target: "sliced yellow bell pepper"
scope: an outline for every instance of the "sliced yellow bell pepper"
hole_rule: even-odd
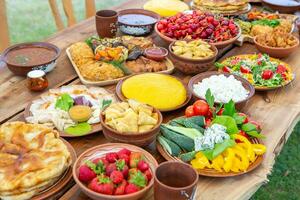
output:
[[[245,144],[247,151],[247,155],[250,161],[253,162],[255,161],[255,156],[252,145],[249,140],[245,137],[241,135],[235,134],[234,134],[231,136],[235,139],[237,139],[241,141]]]
[[[243,169],[241,169],[242,164],[238,157],[234,157],[233,159],[233,163],[231,169],[231,171],[235,172],[239,172]]]
[[[233,164],[233,160],[235,156],[234,151],[233,152],[232,148],[227,148],[225,152],[226,156],[224,158],[225,162],[223,166],[223,168],[225,172],[229,172],[231,169]]]
[[[219,154],[216,158],[215,157],[212,161],[211,167],[216,170],[222,172],[222,168],[224,164],[224,159],[221,153],[220,156]]]
[[[256,155],[263,155],[266,151],[266,146],[261,144],[252,144],[253,150],[254,151]]]
[[[249,164],[249,160],[246,152],[241,146],[238,145],[240,144],[238,144],[233,147],[233,148],[235,152],[235,155],[239,157],[241,161],[241,165],[240,168],[242,171],[246,171],[248,169],[250,162]]]
[[[211,168],[209,161],[201,152],[198,152],[195,157],[197,157],[191,161],[191,164],[194,169],[203,169],[207,167],[207,168]]]

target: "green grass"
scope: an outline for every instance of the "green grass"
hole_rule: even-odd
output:
[[[272,174],[268,177],[270,182],[260,188],[251,199],[254,200],[295,200],[300,199],[300,170],[298,169],[300,166],[300,124],[299,122],[280,155],[277,158]],[[56,32],[56,28],[49,5],[47,0],[8,0],[7,3],[7,8],[11,41],[13,43],[17,43],[29,41],[39,41],[44,39]],[[84,0],[73,0],[74,10],[76,14],[77,21],[83,20],[85,15]],[[127,0],[96,0],[97,9],[104,9],[123,2]],[[63,13],[61,4],[57,0],[61,14]],[[66,22],[65,17],[63,22]]]
[[[48,37],[57,31],[54,19],[49,5],[48,0],[10,0],[6,2],[8,19],[10,35],[11,43],[16,43],[34,41],[40,41]],[[85,17],[85,9],[84,0],[73,0],[73,6],[76,19],[79,21],[83,20]],[[120,4],[127,0],[95,0],[97,10],[103,9]],[[57,3],[59,7],[60,13],[63,18],[65,25],[66,23],[66,18],[64,14],[61,1],[57,0]]]

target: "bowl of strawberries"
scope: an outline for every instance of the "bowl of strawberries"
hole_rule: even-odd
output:
[[[154,183],[153,174],[158,164],[154,157],[149,153],[143,149],[133,145],[118,143],[109,143],[96,146],[87,150],[80,155],[74,164],[73,171],[73,176],[75,181],[79,186],[83,193],[84,193],[91,198],[97,200],[99,199],[104,200],[136,200],[142,197],[150,190]]]
[[[239,26],[231,19],[223,17],[215,16],[210,13],[205,13],[201,11],[187,11],[189,12],[179,13],[174,16],[162,19],[156,23],[155,27],[155,31],[160,38],[168,44],[169,44],[177,40],[196,39],[201,39],[206,41],[215,46],[219,49],[221,49],[231,44],[236,41],[241,34],[241,30]]]

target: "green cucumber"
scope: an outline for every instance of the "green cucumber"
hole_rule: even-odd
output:
[[[178,156],[181,152],[181,150],[179,146],[173,142],[164,137],[160,135],[160,136],[157,137],[158,141],[162,146],[170,155],[174,156]]]
[[[195,151],[190,151],[192,152],[188,152],[180,155],[179,157],[182,161],[187,163],[188,162],[189,162],[194,159],[197,152]]]
[[[186,136],[194,140],[195,137],[201,137],[202,135],[202,133],[196,129],[192,128],[188,128],[182,127],[172,126],[167,124],[163,124],[165,125],[161,125],[173,131]]]

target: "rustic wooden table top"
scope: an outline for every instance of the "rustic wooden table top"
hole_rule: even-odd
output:
[[[267,176],[271,171],[276,156],[289,136],[299,119],[300,103],[300,83],[297,75],[293,83],[286,87],[272,91],[264,92],[257,92],[256,94],[243,109],[243,111],[262,123],[263,133],[268,137],[264,141],[267,147],[267,151],[263,163],[259,168],[248,174],[233,178],[214,178],[200,177],[197,190],[197,199],[248,199],[263,183],[267,181]],[[80,82],[77,75],[65,53],[65,49],[73,43],[84,40],[89,36],[96,34],[94,20],[92,18],[82,22],[55,35],[47,40],[62,49],[61,57],[59,57],[57,67],[52,72],[47,75],[50,84],[48,88],[53,88],[69,84],[79,84]],[[26,79],[23,77],[15,76],[4,66],[0,64],[0,122],[1,124],[7,121],[24,120],[23,115],[24,109],[29,102],[34,98],[38,97],[42,93],[36,92],[30,92],[26,87]],[[108,142],[100,132],[85,137],[73,138],[67,140],[72,144],[78,155],[90,147]],[[60,192],[52,199],[88,199],[72,181]],[[234,55],[257,52],[254,45],[250,44],[245,44],[241,47],[234,47],[221,51],[219,57],[222,59]],[[296,74],[300,74],[300,57],[300,47],[297,52],[283,60],[291,65]],[[139,8],[144,4],[145,0],[130,0],[120,6],[113,8],[118,10],[128,8]],[[183,115],[183,109],[164,114],[164,121]],[[157,152],[155,148],[155,144],[152,144],[146,149],[156,157],[159,162],[165,161]],[[186,76],[176,71],[174,75],[182,78],[186,84],[191,76]],[[153,199],[153,190],[147,194],[144,199]],[[115,85],[105,87],[114,92]]]

